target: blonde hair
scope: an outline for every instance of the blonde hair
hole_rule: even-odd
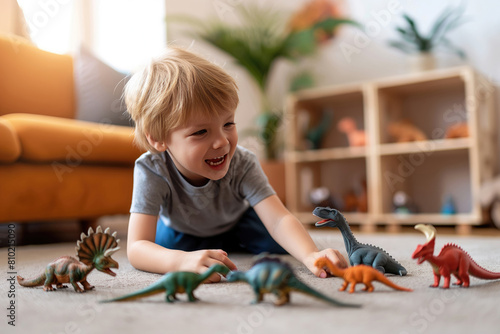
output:
[[[135,124],[135,143],[140,147],[148,150],[153,153],[159,153],[147,140],[148,134],[152,140],[160,142],[166,140],[169,131],[185,124],[194,112],[199,113],[204,116],[217,115],[224,112],[235,110],[239,102],[237,91],[237,86],[233,78],[218,66],[186,50],[176,47],[169,47],[165,53],[153,60],[144,69],[133,75],[126,85],[124,92],[127,110]]]

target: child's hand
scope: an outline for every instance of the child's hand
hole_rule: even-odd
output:
[[[189,252],[185,252],[180,266],[179,271],[188,271],[198,273],[200,274],[204,272],[210,267],[215,264],[222,264],[227,266],[231,270],[235,270],[237,269],[234,263],[228,258],[228,254],[222,250],[218,249],[216,250],[202,250]],[[207,282],[212,283],[219,282],[221,278],[220,274],[215,273],[210,276]]]
[[[304,263],[313,274],[321,278],[326,278],[327,274],[325,270],[321,268],[317,268],[314,264],[317,258],[325,257],[329,259],[340,268],[347,268],[348,264],[346,260],[339,251],[334,249],[329,248],[318,252],[314,252],[305,258]]]

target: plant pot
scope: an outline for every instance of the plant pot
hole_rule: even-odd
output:
[[[431,70],[436,68],[436,58],[432,53],[425,52],[421,53],[420,53],[410,56],[409,63],[411,72],[419,72],[424,71]]]
[[[277,195],[284,204],[286,204],[285,200],[286,200],[285,196],[286,192],[285,181],[285,165],[284,161],[276,160],[264,160],[260,161],[262,169],[268,178],[270,184],[276,192]]]

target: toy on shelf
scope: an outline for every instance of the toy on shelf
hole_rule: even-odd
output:
[[[366,213],[368,210],[368,204],[367,189],[366,180],[362,180],[362,181],[356,184],[355,188],[346,192],[343,196],[343,211],[348,212],[357,212]],[[324,205],[317,205],[320,206],[325,206],[334,207],[336,206]]]
[[[325,109],[322,113],[322,117],[319,123],[314,127],[308,130],[307,129],[306,138],[309,144],[309,148],[315,150],[313,149],[318,149],[321,147],[321,143],[325,135],[329,129],[332,121],[333,115],[333,110],[329,109]]]
[[[445,136],[446,139],[458,138],[462,138],[469,137],[469,133],[468,126],[467,122],[462,122],[451,125],[446,131]]]
[[[446,215],[452,215],[457,213],[457,211],[455,203],[452,196],[447,196],[441,208],[441,214]]]
[[[407,142],[420,141],[427,140],[427,136],[424,133],[408,120],[398,121],[390,122],[387,127],[388,134],[395,140],[393,141],[400,143]]]
[[[353,147],[360,146],[365,146],[367,142],[366,135],[365,131],[358,129],[355,122],[353,118],[349,117],[343,117],[337,125],[339,131],[346,134],[349,144],[349,146]]]
[[[358,199],[354,190],[350,190],[346,192],[345,192],[342,197],[343,201],[343,205],[340,207],[346,212],[353,212],[357,211],[358,207]],[[333,206],[327,205],[327,207],[331,207]]]
[[[322,227],[327,226],[339,228],[344,240],[350,263],[353,266],[363,264],[373,267],[382,273],[387,273],[405,276],[408,271],[384,250],[376,246],[359,243],[354,236],[344,216],[338,210],[324,207],[318,207],[314,209],[313,214],[318,217],[323,219],[315,224],[316,227]]]
[[[230,282],[245,281],[252,287],[256,297],[252,303],[258,303],[262,301],[264,293],[272,293],[276,295],[277,299],[274,304],[279,306],[290,302],[290,292],[294,291],[303,293],[319,299],[336,306],[349,307],[360,307],[360,305],[341,302],[325,295],[311,288],[297,279],[288,263],[283,262],[276,258],[264,257],[254,263],[251,269],[245,272],[237,271],[230,272],[226,279]]]
[[[51,286],[56,284],[56,288],[65,288],[64,283],[70,283],[76,291],[81,293],[95,288],[87,282],[86,277],[94,268],[112,276],[117,276],[110,268],[119,268],[118,263],[110,257],[121,248],[118,245],[119,240],[116,239],[116,231],[110,236],[108,227],[103,233],[99,225],[94,233],[93,228],[89,228],[88,235],[81,233],[81,240],[77,241],[77,246],[76,248],[78,260],[74,257],[66,256],[61,257],[48,264],[44,273],[36,278],[30,280],[26,280],[20,276],[17,276],[18,283],[22,286],[27,287],[43,286],[43,291],[49,291],[56,290]],[[82,284],[83,290],[78,284]]]
[[[165,292],[166,294],[166,302],[172,303],[177,300],[176,295],[178,293],[186,293],[188,297],[189,302],[193,302],[198,300],[193,293],[195,289],[209,278],[212,274],[217,273],[225,275],[231,270],[224,265],[219,264],[215,264],[202,274],[198,274],[193,272],[173,272],[167,273],[161,278],[150,286],[136,292],[108,300],[102,301],[103,303],[114,302],[129,301]]]
[[[362,291],[373,292],[375,287],[372,285],[372,281],[378,281],[396,290],[413,292],[413,289],[409,289],[396,285],[377,270],[370,266],[364,265],[358,265],[342,269],[337,266],[327,258],[323,257],[316,260],[314,265],[319,268],[328,268],[331,273],[335,276],[343,278],[344,282],[339,291],[345,291],[351,283],[349,293],[353,293],[357,284],[362,282],[365,286]]]
[[[417,263],[420,264],[426,261],[430,263],[432,267],[434,276],[434,284],[430,287],[439,287],[441,276],[444,277],[443,289],[448,289],[450,284],[451,275],[455,276],[458,281],[454,284],[464,287],[469,287],[470,282],[469,275],[482,279],[490,280],[495,279],[500,279],[500,273],[491,272],[481,267],[461,248],[454,244],[445,244],[438,256],[433,256],[435,244],[436,230],[432,225],[419,224],[414,227],[426,235],[427,241],[424,245],[418,245],[412,256],[413,259],[417,259]]]
[[[315,206],[335,206],[336,204],[336,200],[331,194],[330,190],[326,187],[318,187],[313,189],[312,189],[309,194],[309,198],[311,203]]]
[[[410,214],[415,213],[418,211],[416,206],[406,192],[402,191],[398,191],[394,193],[393,198],[393,207],[394,213],[401,214]]]

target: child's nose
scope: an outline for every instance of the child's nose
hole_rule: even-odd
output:
[[[222,133],[219,133],[215,139],[213,145],[215,150],[216,149],[221,148],[227,145],[229,142],[228,138]]]

